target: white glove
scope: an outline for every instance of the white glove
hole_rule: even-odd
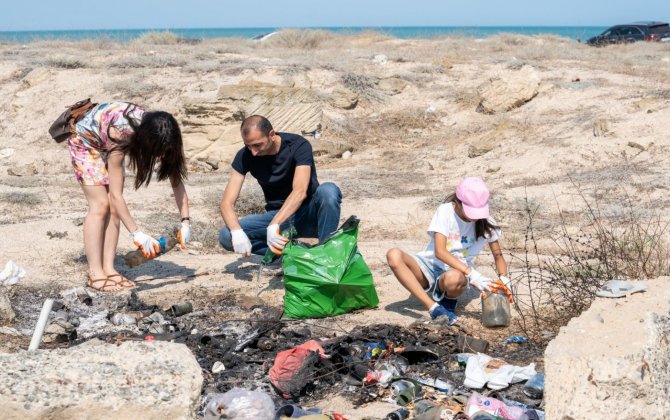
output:
[[[288,241],[288,239],[281,235],[280,230],[278,224],[273,224],[267,227],[267,244],[274,254],[280,255],[285,246]]]
[[[504,285],[507,288],[511,291],[512,289],[511,290],[512,283],[510,278],[506,276],[500,275],[499,278],[500,280]]]
[[[486,291],[490,292],[490,287],[489,289],[488,283],[492,280],[484,276],[476,270],[472,269],[470,273],[466,275],[467,278],[470,284],[471,285],[478,289],[482,292]]]
[[[177,237],[180,243],[182,249],[185,249],[185,245],[191,240],[191,228],[190,224],[183,222],[182,221],[181,226],[177,234]]]
[[[139,230],[131,233],[131,237],[134,243],[142,252],[145,258],[154,258],[160,251],[160,247],[159,242],[155,239]]]
[[[243,255],[243,257],[247,257],[251,255],[251,250],[252,246],[250,241],[248,237],[245,232],[241,229],[237,229],[235,230],[231,230],[233,248],[235,252]]]

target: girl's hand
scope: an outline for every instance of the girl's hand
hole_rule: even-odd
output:
[[[467,274],[466,277],[470,284],[482,292],[486,291],[490,293],[490,289],[488,283],[492,280],[486,277],[477,271],[478,270],[471,269],[470,273]]]
[[[180,243],[182,249],[185,249],[185,245],[191,240],[191,227],[189,223],[183,222],[182,221],[181,226],[181,227],[178,232],[177,237]]]

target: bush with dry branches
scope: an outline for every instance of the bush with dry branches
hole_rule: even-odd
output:
[[[573,182],[579,198],[586,208],[585,215],[586,222],[576,233],[567,223],[564,211],[559,208],[560,224],[552,239],[555,250],[548,255],[543,255],[538,248],[538,240],[534,221],[540,206],[532,206],[527,197],[525,211],[527,222],[522,251],[511,255],[510,272],[517,297],[515,307],[520,316],[521,328],[530,336],[543,329],[557,329],[589,307],[595,297],[596,291],[607,281],[613,279],[647,279],[670,274],[670,248],[667,240],[670,224],[659,211],[641,208],[626,192],[616,197],[619,207],[616,215],[606,215],[602,195],[597,192],[588,193]],[[609,191],[609,198],[615,195],[613,191]]]

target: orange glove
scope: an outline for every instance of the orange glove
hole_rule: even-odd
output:
[[[274,254],[280,255],[285,246],[289,239],[281,235],[278,224],[273,224],[267,227],[267,244]]]
[[[145,258],[154,258],[160,251],[160,246],[158,241],[150,236],[138,230],[130,234],[134,243],[142,252]]]

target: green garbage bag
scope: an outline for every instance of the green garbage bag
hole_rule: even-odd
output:
[[[327,240],[322,244],[310,248],[291,240],[282,252],[285,290],[284,305],[284,315],[288,318],[315,318],[332,316],[347,313],[357,309],[376,307],[379,301],[374,285],[371,271],[363,259],[357,247],[357,240],[359,220],[353,215]]]

